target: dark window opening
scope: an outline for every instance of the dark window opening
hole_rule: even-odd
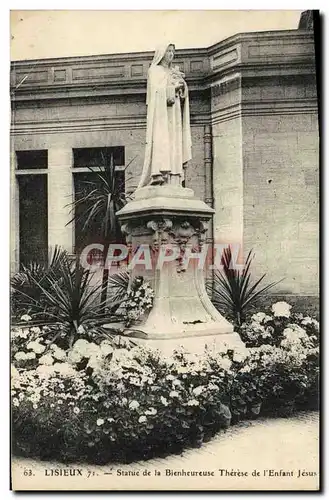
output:
[[[119,147],[107,147],[85,148],[73,149],[73,164],[74,168],[91,167],[105,167],[109,166],[111,161],[111,156],[113,159],[113,164],[119,166],[125,165],[124,147]]]
[[[23,151],[16,151],[17,167],[18,170],[27,169],[48,169],[48,150],[25,150]]]
[[[47,198],[47,175],[43,174],[28,175],[19,176],[18,180],[19,184],[19,242],[20,264],[25,264],[34,261],[46,264],[48,257],[48,226],[47,209],[48,205]]]

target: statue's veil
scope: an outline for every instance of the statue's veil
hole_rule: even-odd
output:
[[[160,63],[166,52],[167,48],[171,45],[175,46],[174,44],[170,42],[166,42],[158,46],[155,51],[153,59],[151,64],[150,69],[155,66],[156,66]],[[147,95],[146,102],[147,106],[149,104],[151,91],[149,84],[149,80],[147,86]]]
[[[154,65],[158,65],[164,56],[166,51],[170,44],[171,45],[175,47],[175,45],[174,44],[170,42],[167,42],[160,45],[156,48],[154,56],[151,64]]]

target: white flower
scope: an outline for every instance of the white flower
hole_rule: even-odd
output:
[[[23,321],[27,322],[31,320],[32,319],[28,314],[24,314],[21,318],[21,321]]]
[[[97,426],[101,426],[105,423],[104,419],[101,418],[96,420],[98,421],[96,422]]]
[[[257,322],[261,322],[265,319],[267,315],[266,314],[262,312],[258,312],[258,313],[252,315],[251,320]]]
[[[245,365],[247,366],[242,367],[240,371],[240,373],[249,373],[251,369],[249,365]]]
[[[26,354],[26,358],[24,359],[35,359],[36,357],[36,356],[35,352],[30,352]]]
[[[37,404],[33,404],[33,409],[37,409],[38,407],[38,405]]]
[[[137,409],[140,405],[136,400],[132,400],[134,401],[131,401],[129,405],[129,409],[133,409],[131,410]]]
[[[25,360],[26,358],[26,353],[25,353],[21,351],[17,352],[14,356],[14,357],[17,361],[21,360]]]
[[[87,340],[83,339],[79,339],[74,343],[73,348],[74,350],[83,351],[87,350],[89,346],[89,342]]]
[[[223,369],[227,371],[230,370],[232,363],[230,359],[223,357],[219,359],[219,366]]]
[[[192,391],[195,396],[199,396],[204,390],[204,386],[199,386],[195,388],[194,387],[193,391]]]
[[[40,394],[36,393],[32,394],[28,399],[33,403],[38,403],[40,400],[41,399]]]
[[[52,345],[53,355],[53,356],[56,360],[61,361],[65,361],[67,358],[66,353],[65,351],[54,344]]]
[[[39,334],[41,333],[41,329],[38,327],[31,327],[30,330],[32,333]]]
[[[68,363],[55,363],[52,368],[53,370],[54,371],[60,374],[61,376],[66,377],[71,377],[77,375],[77,373],[72,366]]]
[[[172,391],[169,393],[169,397],[173,398],[176,397],[178,398],[179,397],[179,393],[176,391]]]
[[[141,416],[140,416],[138,421],[139,423],[143,423],[147,421],[147,417],[143,415]]]
[[[154,408],[152,407],[147,410],[145,412],[146,415],[155,415],[157,414],[157,410]]]
[[[63,404],[63,400],[59,399],[57,402],[57,404],[62,405]]]
[[[162,396],[160,398],[161,403],[165,406],[169,406],[167,405],[169,404],[166,398]]]
[[[171,374],[169,374],[165,377],[166,379],[167,380],[172,381],[176,378]]]
[[[195,399],[191,399],[193,400],[189,400],[187,404],[189,406],[199,406],[199,402]]]
[[[111,344],[107,341],[103,341],[100,345],[100,349],[103,356],[108,356],[108,355],[113,353],[114,350]]]
[[[26,348],[34,351],[34,352],[38,354],[42,354],[45,350],[45,346],[44,346],[37,341],[31,341],[33,342],[29,342],[26,347],[28,347]]]
[[[305,326],[309,325],[313,325],[318,331],[319,328],[319,322],[317,320],[313,319],[310,317],[306,317],[302,320],[301,324]]]
[[[12,402],[14,406],[18,407],[19,405],[19,400],[17,398],[13,398]]]
[[[75,414],[79,414],[80,413],[80,409],[78,407],[74,407],[73,410],[73,411]]]
[[[234,352],[233,359],[234,362],[243,362],[245,360],[246,356],[245,354],[238,352]]]
[[[189,370],[188,367],[182,366],[180,366],[177,368],[177,372],[181,374],[186,373],[188,373]]]
[[[83,325],[79,325],[78,330],[77,328],[77,333],[82,334],[86,333],[85,332],[85,327],[84,329]]]
[[[76,350],[70,350],[68,353],[68,357],[69,361],[73,364],[78,363],[81,361],[82,357],[81,353]]]
[[[283,301],[282,302],[278,302],[272,305],[272,311],[275,317],[284,317],[289,318],[290,316],[290,310],[292,306],[289,304]]]
[[[111,423],[115,421],[112,417],[108,417],[107,420]]]
[[[51,354],[47,354],[39,358],[39,364],[41,364],[49,366],[53,364],[54,360]]]
[[[54,373],[54,368],[53,366],[43,365],[39,365],[36,369],[36,374],[37,372],[41,379],[42,378],[46,378],[51,377]]]
[[[94,355],[91,355],[87,366],[94,369],[98,368],[100,365],[101,357],[98,355],[92,354]]]

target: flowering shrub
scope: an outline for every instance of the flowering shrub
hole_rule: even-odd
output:
[[[128,326],[142,318],[145,313],[151,309],[153,304],[154,292],[150,285],[144,281],[143,277],[137,277],[133,282],[131,287],[126,296],[124,301],[121,305],[125,319],[126,326]]]
[[[243,418],[254,418],[259,414],[287,414],[294,409],[316,408],[318,388],[318,323],[311,318],[295,314],[283,315],[284,308],[275,307],[271,314],[259,313],[254,315],[249,323],[243,325],[243,337],[249,348],[219,353],[210,346],[203,354],[191,354],[182,349],[173,353],[172,357],[165,357],[159,352],[147,347],[116,343],[106,340],[78,339],[68,351],[53,343],[48,347],[43,339],[43,330],[24,329],[13,332],[12,401],[13,445],[15,453],[67,462],[76,460],[100,463],[115,461],[128,462],[182,451],[185,447],[198,446],[219,430]],[[26,358],[30,352],[36,356]]]
[[[192,359],[187,355],[177,354],[169,359],[162,359],[157,352],[140,347],[112,349],[105,341],[99,345],[77,341],[67,356],[67,362],[39,365],[36,369],[19,371],[13,366],[12,373],[13,420],[15,450],[20,453],[48,458],[55,458],[66,461],[77,459],[104,463],[112,460],[131,461],[137,458],[148,458],[157,454],[181,451],[186,446],[199,445],[221,428],[228,426],[230,422],[230,411],[221,401],[221,391],[215,381],[225,377],[225,361],[221,365],[221,357],[217,361],[217,376],[213,374],[207,361],[196,357]],[[82,359],[86,361],[85,366],[81,366]]]
[[[298,313],[290,313],[291,306],[283,301],[272,305],[270,313],[259,312],[253,315],[248,323],[243,324],[240,333],[242,339],[249,348],[251,373],[258,380],[262,380],[262,385],[266,389],[267,399],[262,411],[272,412],[275,408],[278,413],[289,411],[302,406],[313,408],[317,406],[319,369],[319,324],[316,320]]]

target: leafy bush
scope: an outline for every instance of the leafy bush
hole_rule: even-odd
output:
[[[219,353],[210,346],[203,354],[192,354],[181,349],[168,358],[152,348],[128,345],[121,337],[112,341],[100,338],[79,339],[67,350],[61,349],[56,343],[48,344],[48,332],[31,328],[15,329],[13,336],[12,399],[13,445],[15,453],[66,462],[78,460],[97,463],[128,462],[179,452],[190,446],[199,446],[218,431],[243,418],[255,418],[259,415],[288,415],[294,410],[316,408],[318,389],[318,324],[313,319],[291,314],[288,306],[274,304],[272,314],[259,313],[253,316],[250,323],[243,325],[243,334],[250,347],[244,350]],[[276,323],[270,339],[265,323]]]

